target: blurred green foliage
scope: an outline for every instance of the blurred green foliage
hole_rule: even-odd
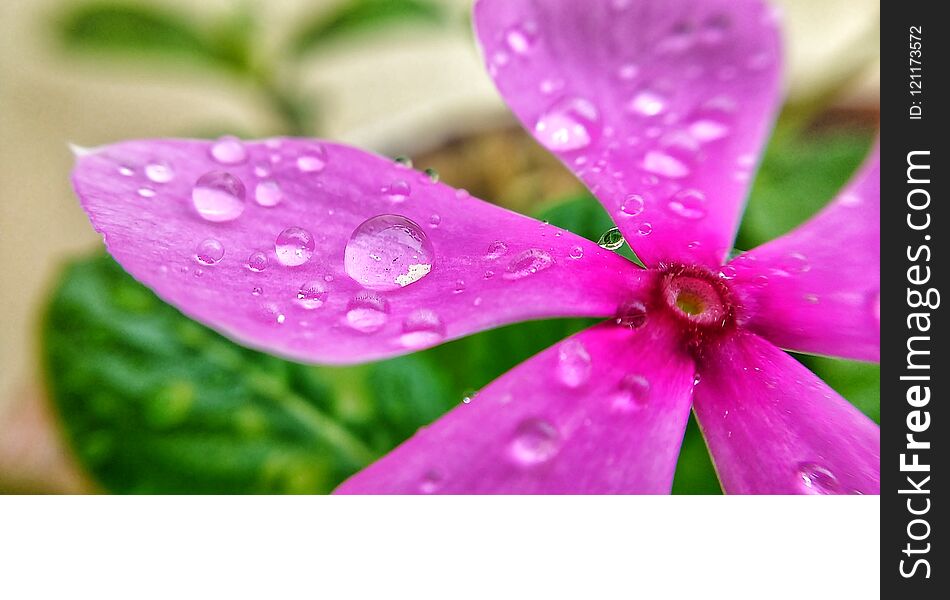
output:
[[[186,64],[227,73],[255,90],[282,124],[280,133],[292,135],[315,135],[320,127],[315,109],[319,100],[304,93],[300,78],[301,60],[331,42],[344,40],[361,33],[378,32],[384,28],[404,23],[438,25],[448,17],[438,4],[429,0],[348,0],[301,18],[299,29],[289,32],[277,53],[258,52],[256,17],[249,2],[237,2],[231,12],[207,14],[200,18],[195,14],[128,0],[97,0],[74,5],[62,5],[51,19],[54,35],[64,50],[72,54],[86,54],[126,61],[144,61],[149,65],[170,68]]]

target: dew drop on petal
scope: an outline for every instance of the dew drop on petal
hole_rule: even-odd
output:
[[[632,329],[636,329],[641,327],[647,322],[647,309],[644,303],[636,300],[632,300],[621,303],[618,307],[614,321],[618,325]]]
[[[634,113],[644,116],[656,116],[663,112],[666,108],[666,99],[657,93],[647,90],[643,90],[633,97],[627,105],[627,110]]]
[[[440,179],[440,175],[436,169],[430,167],[424,170],[425,180],[430,183],[438,183]]]
[[[536,27],[529,23],[524,25],[517,25],[510,28],[505,32],[505,41],[510,51],[518,55],[526,55],[532,51],[537,41],[537,36]]]
[[[409,169],[413,168],[413,162],[411,158],[407,156],[397,156],[394,160],[395,163],[401,167]]]
[[[508,252],[508,245],[502,241],[493,241],[489,246],[486,253],[486,258],[490,260],[494,260],[504,255]]]
[[[243,142],[239,139],[233,136],[225,136],[218,139],[211,147],[210,151],[212,158],[220,164],[225,165],[234,165],[244,163],[247,159],[247,151]]]
[[[411,313],[404,322],[399,340],[400,344],[407,348],[421,348],[431,346],[440,342],[445,338],[445,326],[441,319],[434,311],[427,309],[419,309]]]
[[[668,204],[668,208],[677,215],[685,219],[694,220],[701,219],[706,216],[706,199],[704,194],[698,190],[692,189],[686,189],[678,192],[672,196]]]
[[[380,290],[389,290],[401,288],[420,280],[430,272],[436,255],[432,243],[419,225],[407,218],[399,215],[386,214],[370,218],[355,229],[347,242],[344,253],[344,266],[348,275],[365,287]]]
[[[636,216],[643,212],[645,202],[642,196],[637,194],[631,194],[625,198],[620,208],[622,213],[626,216]]]
[[[539,117],[534,126],[535,135],[544,146],[554,152],[566,152],[580,150],[590,145],[600,130],[599,113],[595,105],[588,100],[581,98],[567,98],[555,104]]]
[[[243,183],[236,177],[227,172],[213,171],[201,176],[196,183],[192,191],[192,202],[199,215],[206,220],[213,222],[224,222],[236,219],[244,212],[246,191]]]
[[[252,295],[256,297],[262,295],[263,293],[263,289],[258,286],[254,286],[251,291]]]
[[[280,203],[283,199],[283,193],[278,183],[272,180],[260,181],[256,186],[254,196],[257,203],[264,207],[273,207]]]
[[[512,459],[517,463],[523,466],[530,467],[549,461],[559,452],[561,440],[557,429],[547,420],[532,418],[521,422],[516,428],[509,446],[509,452]]]
[[[303,173],[311,174],[323,171],[327,164],[327,158],[326,151],[322,146],[317,145],[309,147],[307,151],[296,159],[296,164],[299,171]]]
[[[806,256],[798,252],[793,252],[781,259],[778,266],[778,273],[784,275],[795,275],[804,273],[810,270],[811,266]]]
[[[264,271],[267,267],[268,260],[266,255],[262,252],[256,251],[250,254],[246,262],[246,267],[251,271],[256,273]]]
[[[206,239],[198,243],[195,249],[195,258],[198,263],[208,266],[212,266],[218,263],[224,257],[225,251],[224,247],[221,242],[215,239]]]
[[[156,192],[153,188],[147,187],[142,187],[137,190],[138,195],[144,198],[152,198],[156,196]]]
[[[554,260],[548,252],[537,248],[533,248],[521,252],[511,259],[503,276],[507,280],[516,280],[533,275],[554,265]]]
[[[720,139],[729,134],[729,127],[717,121],[709,119],[699,119],[688,126],[688,132],[691,137],[700,142],[708,142]]]
[[[571,247],[569,254],[570,258],[577,260],[583,258],[584,254],[584,248],[578,245],[576,245]]]
[[[623,412],[631,412],[643,409],[648,404],[650,392],[650,384],[648,379],[642,375],[636,374],[629,374],[621,379],[613,398],[612,407],[616,410]]]
[[[570,339],[559,345],[557,355],[557,374],[560,381],[569,388],[577,388],[587,382],[590,377],[592,369],[591,357],[586,348],[580,340]]]
[[[812,462],[806,462],[798,464],[797,473],[805,489],[811,493],[818,494],[838,494],[842,492],[841,486],[838,480],[831,471],[819,464]]]
[[[437,214],[432,214],[429,219],[429,224],[430,228],[437,228],[441,223],[441,216]]]
[[[647,236],[651,234],[653,229],[652,224],[648,222],[644,222],[639,225],[638,230],[638,234],[642,236]]]
[[[311,280],[301,285],[296,295],[296,303],[307,310],[318,308],[324,304],[328,296],[328,291],[325,283],[321,280]]]
[[[646,153],[643,160],[643,168],[648,171],[657,175],[673,178],[681,178],[687,176],[690,171],[686,164],[674,157],[662,151],[653,150]]]
[[[401,203],[405,201],[410,197],[411,191],[411,187],[409,183],[404,180],[396,180],[389,185],[382,188],[383,195],[390,201],[394,203]]]
[[[737,271],[735,267],[730,265],[725,265],[720,269],[719,273],[719,277],[726,280],[731,280],[735,278],[737,274]]]
[[[419,484],[419,492],[422,494],[432,494],[437,492],[442,483],[442,477],[438,472],[432,471],[428,471],[423,476]]]
[[[280,232],[275,241],[275,252],[278,260],[281,264],[292,267],[302,265],[309,261],[313,254],[315,245],[312,235],[307,231],[299,227],[290,227]]]
[[[388,302],[384,298],[372,293],[361,293],[351,299],[347,305],[345,319],[347,324],[353,329],[362,333],[372,333],[382,328],[388,320],[389,308]]]
[[[147,164],[144,171],[147,178],[154,183],[167,183],[173,180],[174,176],[174,173],[172,169],[167,163],[161,162]]]
[[[599,246],[605,249],[613,251],[622,247],[625,241],[623,236],[618,227],[615,227],[608,230],[599,238],[598,243]]]

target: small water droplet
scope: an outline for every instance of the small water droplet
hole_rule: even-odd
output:
[[[644,116],[655,116],[660,114],[666,110],[666,99],[657,93],[647,90],[643,90],[633,97],[627,105],[627,110]]]
[[[691,220],[696,220],[701,219],[706,216],[706,199],[704,194],[698,190],[692,189],[685,189],[678,192],[672,196],[668,204],[668,208],[680,217]]]
[[[652,224],[648,222],[644,222],[639,225],[638,230],[638,234],[642,236],[647,236],[651,234],[653,229]]]
[[[213,171],[201,176],[196,183],[192,191],[192,202],[199,215],[206,220],[213,222],[224,222],[236,219],[244,212],[246,191],[243,183],[236,177],[227,172]]]
[[[401,288],[420,280],[430,272],[435,258],[435,254],[431,241],[421,228],[414,222],[402,216],[387,214],[370,218],[354,230],[345,246],[344,263],[347,274],[353,279],[369,289],[388,290]]]
[[[265,323],[273,325],[282,325],[286,319],[285,315],[277,304],[272,302],[268,302],[261,305],[258,311],[259,318]]]
[[[278,261],[283,265],[292,267],[302,265],[309,261],[313,254],[315,245],[312,235],[307,231],[299,227],[290,227],[280,232],[275,241],[275,251]]]
[[[804,273],[809,271],[811,266],[806,256],[798,252],[793,252],[783,258],[779,263],[777,270],[778,274],[790,276]]]
[[[345,318],[346,322],[351,328],[363,333],[372,333],[382,328],[388,320],[389,306],[385,299],[375,294],[366,292],[359,294],[348,302]]]
[[[599,246],[605,249],[613,251],[622,247],[625,241],[623,236],[618,227],[615,227],[608,230],[599,238],[598,243]]]
[[[436,183],[440,181],[440,176],[437,170],[433,168],[425,168],[424,172],[427,181],[431,183]]]
[[[462,402],[465,404],[469,404],[478,396],[479,392],[476,390],[466,390],[463,394]]]
[[[590,145],[599,131],[599,113],[595,105],[588,100],[581,98],[567,98],[555,104],[537,119],[534,128],[535,133],[539,140],[545,147],[554,152],[566,152],[580,150]]]
[[[255,190],[255,199],[258,204],[264,207],[273,207],[280,203],[283,199],[283,194],[282,190],[277,182],[272,180],[267,180],[257,183]]]
[[[170,182],[174,177],[174,173],[172,169],[167,163],[161,162],[146,164],[145,171],[145,175],[150,181],[161,184]]]
[[[636,374],[629,374],[624,377],[620,381],[612,402],[612,407],[616,410],[623,412],[631,412],[641,410],[647,406],[649,400],[650,388],[650,384],[648,379],[642,375]]]
[[[490,260],[494,260],[504,255],[508,252],[508,245],[502,241],[495,241],[490,244],[486,253],[486,258]]]
[[[198,243],[195,249],[195,260],[201,264],[208,266],[212,266],[216,264],[224,257],[225,251],[224,247],[218,240],[212,239],[206,239]]]
[[[246,267],[250,270],[255,273],[264,271],[266,269],[268,261],[267,257],[263,252],[255,251],[250,254],[246,262]]]
[[[149,187],[142,187],[137,190],[138,195],[144,198],[152,198],[156,196],[156,191]]]
[[[647,152],[643,160],[643,168],[654,174],[672,178],[681,178],[687,176],[690,172],[688,167],[680,160],[664,152],[655,150]]]
[[[644,303],[636,300],[632,300],[621,303],[618,307],[614,321],[618,325],[632,329],[637,329],[645,325],[647,318],[647,309]]]
[[[688,128],[689,135],[694,139],[700,142],[708,142],[720,139],[729,134],[729,127],[717,121],[709,119],[701,119],[692,123]]]
[[[523,251],[511,259],[503,276],[507,280],[515,280],[524,278],[537,273],[550,267],[554,264],[554,260],[548,252],[535,248]]]
[[[560,381],[569,388],[576,388],[586,383],[590,376],[592,369],[591,358],[589,353],[581,341],[576,339],[569,339],[558,346],[557,374]]]
[[[640,71],[638,65],[631,63],[624,63],[618,68],[616,73],[618,78],[623,81],[631,81],[636,78]]]
[[[382,192],[392,203],[401,203],[407,200],[411,193],[411,186],[404,180],[396,180],[389,185],[382,188]]]
[[[719,273],[719,277],[723,279],[730,280],[734,279],[737,275],[737,271],[735,267],[730,265],[725,265],[720,269]]]
[[[455,195],[458,200],[464,200],[470,198],[470,194],[467,190],[463,189],[460,188],[455,191]]]
[[[546,95],[551,95],[563,89],[565,84],[564,80],[559,78],[548,78],[541,81],[539,85],[539,90]]]
[[[541,419],[527,419],[519,424],[515,430],[509,449],[510,455],[517,463],[527,467],[534,466],[548,461],[556,455],[560,448],[560,436],[556,428],[548,421]]]
[[[423,476],[419,485],[419,492],[423,494],[432,494],[437,492],[441,485],[442,481],[442,476],[438,473],[434,471],[428,471]]]
[[[621,212],[627,216],[636,216],[643,212],[645,204],[644,198],[640,195],[636,194],[631,194],[625,198],[621,206]]]
[[[409,169],[413,168],[413,162],[411,158],[407,156],[397,156],[394,160],[395,163],[401,167]]]
[[[260,286],[256,286],[252,288],[251,292],[253,296],[259,296],[263,294],[263,290]]]
[[[324,170],[327,164],[327,156],[325,148],[319,145],[309,147],[307,152],[297,158],[296,163],[299,172],[311,174],[318,173]]]
[[[134,175],[134,170],[127,166],[123,165],[123,166],[118,167],[118,172],[123,176],[129,177]]]
[[[441,219],[440,215],[436,214],[432,214],[429,219],[429,224],[430,228],[437,228],[441,223]]]
[[[833,473],[828,469],[814,462],[805,462],[798,465],[797,473],[807,491],[818,494],[839,494],[842,490],[840,483]]]
[[[239,139],[233,136],[225,136],[218,139],[211,147],[210,152],[213,159],[219,163],[225,165],[234,165],[244,163],[247,159],[247,151],[243,142]]]
[[[583,258],[584,254],[584,248],[578,245],[576,245],[571,247],[569,254],[570,258],[577,260]]]
[[[407,348],[420,348],[432,346],[445,338],[445,326],[441,319],[434,311],[427,309],[420,309],[412,312],[404,321],[399,341],[401,345]]]
[[[318,308],[324,304],[328,296],[328,291],[323,281],[319,280],[312,280],[302,284],[296,295],[297,304],[308,310]]]
[[[537,33],[536,26],[532,23],[527,23],[520,26],[514,26],[508,29],[505,33],[505,41],[509,49],[515,54],[524,56],[531,52],[537,41]]]

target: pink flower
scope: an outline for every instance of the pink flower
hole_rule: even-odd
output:
[[[648,268],[644,269],[580,237],[470,197],[397,163],[344,145],[301,139],[255,141],[131,140],[80,156],[73,178],[81,202],[115,258],[134,276],[186,314],[247,345],[307,362],[350,363],[398,355],[502,324],[535,318],[579,316],[608,319],[524,362],[341,486],[341,493],[668,493],[689,412],[695,410],[725,492],[736,493],[879,493],[879,427],[781,349],[873,361],[879,359],[879,169],[877,149],[839,197],[801,228],[729,261],[728,257],[752,173],[779,104],[780,46],[773,13],[754,0],[665,1],[627,0],[480,0],[474,19],[489,70],[507,103],[538,140],[565,162],[602,202]]]

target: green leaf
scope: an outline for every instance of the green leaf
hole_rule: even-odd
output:
[[[359,33],[378,29],[391,24],[414,22],[436,24],[443,22],[443,10],[436,4],[426,0],[349,0],[328,13],[324,11],[318,14],[292,37],[291,48],[298,55],[307,53],[327,43]]]
[[[142,5],[105,1],[68,6],[53,19],[54,33],[65,48],[70,51],[97,53],[119,57],[141,57],[214,66],[223,66],[234,69],[245,69],[247,64],[247,29],[222,26],[218,32],[212,34],[193,24],[187,16],[165,8],[160,9]]]

